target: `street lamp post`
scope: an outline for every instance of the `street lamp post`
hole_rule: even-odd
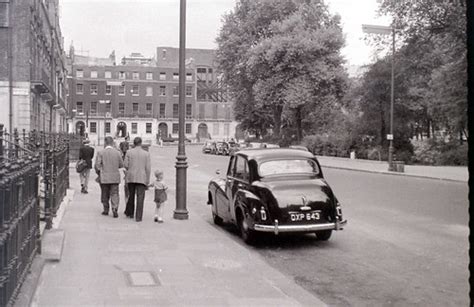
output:
[[[392,48],[391,71],[391,79],[390,102],[390,134],[387,135],[387,140],[389,140],[388,161],[389,167],[388,171],[393,171],[393,150],[394,152],[393,143],[393,131],[394,97],[394,71],[395,47],[395,27],[384,26],[376,25],[369,25],[363,24],[362,27],[363,32],[372,34],[385,35],[392,35]]]
[[[180,23],[179,46],[179,123],[178,121],[179,130],[178,151],[176,165],[176,208],[173,215],[174,219],[184,220],[188,218],[188,212],[186,208],[186,203],[187,181],[186,176],[187,166],[184,141],[185,139],[185,65],[185,53],[186,7],[186,0],[180,0]]]

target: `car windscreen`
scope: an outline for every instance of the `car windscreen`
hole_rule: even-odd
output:
[[[267,161],[262,162],[259,167],[259,173],[261,177],[276,175],[306,174],[313,175],[318,175],[320,172],[318,166],[314,160],[308,159],[280,159]]]

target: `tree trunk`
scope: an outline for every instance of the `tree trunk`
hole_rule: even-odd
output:
[[[281,117],[283,109],[283,106],[281,105],[275,105],[273,108],[274,126],[273,133],[274,137],[279,138],[280,136],[281,130],[280,132],[281,122]]]
[[[428,139],[431,138],[430,128],[431,124],[431,120],[428,119],[426,123],[428,125],[424,128],[426,128],[427,137]]]
[[[297,139],[298,143],[300,143],[302,139],[302,113],[301,115],[302,110],[302,106],[298,106],[296,109],[296,113],[295,115],[296,119],[297,131]]]

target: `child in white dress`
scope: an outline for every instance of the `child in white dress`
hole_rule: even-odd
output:
[[[166,202],[167,198],[167,190],[168,188],[163,179],[164,175],[163,176],[163,171],[159,170],[156,170],[155,173],[154,172],[156,180],[149,186],[154,188],[154,201],[156,205],[154,220],[154,221],[159,223],[163,223],[163,208]]]

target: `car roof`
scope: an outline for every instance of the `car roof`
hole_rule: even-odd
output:
[[[313,154],[307,151],[303,151],[299,149],[277,148],[273,148],[269,149],[244,149],[235,154],[245,156],[249,160],[264,160],[268,159],[291,158],[314,158]]]

